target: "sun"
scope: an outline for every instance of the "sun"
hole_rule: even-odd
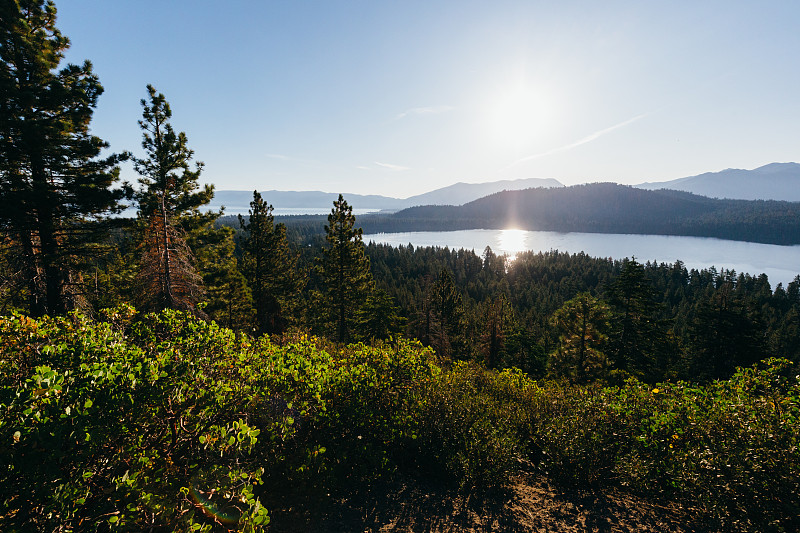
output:
[[[497,89],[490,98],[487,108],[487,131],[491,143],[499,147],[521,150],[528,149],[545,139],[548,133],[554,127],[554,118],[557,107],[557,99],[544,85],[535,85],[523,82],[515,82]]]

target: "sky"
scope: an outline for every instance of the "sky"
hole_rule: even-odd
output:
[[[800,161],[800,31],[800,2],[786,1],[472,1],[136,0],[56,0],[59,28],[73,43],[64,60],[77,64],[89,59],[104,88],[92,124],[93,133],[111,144],[111,151],[129,150],[141,156],[140,103],[150,83],[170,101],[174,129],[185,132],[197,159],[206,165],[201,179],[221,190],[312,190],[408,197],[459,182],[473,183],[532,177],[554,178],[567,185],[605,180],[627,184],[674,179],[729,168],[756,168],[770,162]],[[135,182],[133,169],[125,166],[122,176]]]

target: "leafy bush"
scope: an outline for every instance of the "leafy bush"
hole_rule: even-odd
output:
[[[4,531],[104,528],[120,530],[206,530],[221,528],[256,531],[271,520],[262,502],[272,501],[274,487],[290,485],[308,494],[321,485],[363,481],[405,465],[467,488],[504,484],[523,458],[533,459],[554,481],[576,485],[616,483],[653,498],[677,500],[700,510],[713,526],[726,530],[790,531],[800,527],[800,378],[787,360],[770,360],[755,368],[740,369],[732,379],[699,386],[681,382],[649,386],[632,379],[617,387],[575,386],[560,382],[534,381],[515,369],[497,373],[463,361],[440,369],[431,350],[404,340],[376,346],[336,346],[299,334],[281,347],[264,337],[255,340],[172,311],[136,318],[129,307],[106,313],[105,322],[95,323],[78,314],[37,320],[18,315],[0,318],[0,496]]]
[[[379,471],[412,434],[409,415],[418,387],[438,373],[429,350],[404,340],[386,347],[349,346],[331,356],[315,339],[302,336],[279,348],[266,337],[255,340],[172,310],[145,316],[132,324],[133,310],[125,308],[106,314],[107,322],[95,323],[78,314],[38,320],[17,316],[0,318],[0,455],[4,530],[79,529],[104,523],[112,529],[208,530],[216,525],[239,530],[258,530],[270,521],[263,504],[265,478],[311,483],[334,464],[361,465]]]
[[[458,362],[422,389],[418,411],[414,414],[418,435],[413,457],[418,467],[443,479],[453,481],[464,487],[485,487],[506,483],[508,474],[517,467],[517,460],[527,452],[526,438],[529,428],[518,416],[517,405],[502,394],[516,389],[504,382],[501,374],[486,370],[472,363]]]
[[[800,527],[800,436],[800,383],[787,360],[769,360],[762,367],[740,369],[730,380],[715,382],[701,388],[682,383],[663,385],[650,391],[651,414],[642,418],[632,448],[619,462],[618,471],[622,479],[641,491],[658,492],[699,505],[718,526],[727,529],[788,531]]]
[[[6,530],[76,529],[105,522],[110,528],[143,529],[156,525],[177,529],[209,530],[213,523],[238,523],[244,530],[268,523],[269,517],[253,493],[263,471],[250,457],[262,431],[250,425],[241,407],[252,395],[252,382],[240,380],[238,364],[247,352],[247,340],[210,324],[185,319],[182,315],[166,312],[137,324],[134,335],[142,344],[133,344],[108,323],[94,324],[78,314],[36,321],[18,316],[0,318],[1,359],[3,380],[0,401],[0,455]]]
[[[621,387],[571,387],[556,383],[541,384],[549,401],[529,408],[536,411],[533,438],[543,451],[543,468],[557,481],[574,485],[617,482],[650,497],[673,499],[700,508],[714,527],[730,530],[788,531],[800,527],[800,424],[800,383],[787,360],[770,360],[760,368],[741,369],[729,380],[698,386],[681,382],[650,386],[631,380]]]

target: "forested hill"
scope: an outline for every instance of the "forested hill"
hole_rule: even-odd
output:
[[[699,236],[784,245],[800,244],[800,202],[729,200],[714,199],[683,192],[665,190],[651,191],[610,183],[596,183],[560,188],[539,188],[496,193],[461,206],[425,206],[406,209],[392,215],[372,215],[358,217],[365,233],[470,229],[502,229],[512,227],[521,229],[575,232],[620,233]]]

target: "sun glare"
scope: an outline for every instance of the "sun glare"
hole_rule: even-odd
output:
[[[516,149],[526,149],[545,138],[549,128],[553,127],[553,118],[556,106],[554,98],[542,87],[536,87],[523,83],[516,83],[498,90],[491,100],[488,107],[488,133],[491,137],[491,141],[499,146]]]
[[[498,254],[507,254],[510,260],[514,259],[518,253],[525,251],[527,249],[526,244],[527,231],[516,229],[506,229],[501,231],[498,237]]]

